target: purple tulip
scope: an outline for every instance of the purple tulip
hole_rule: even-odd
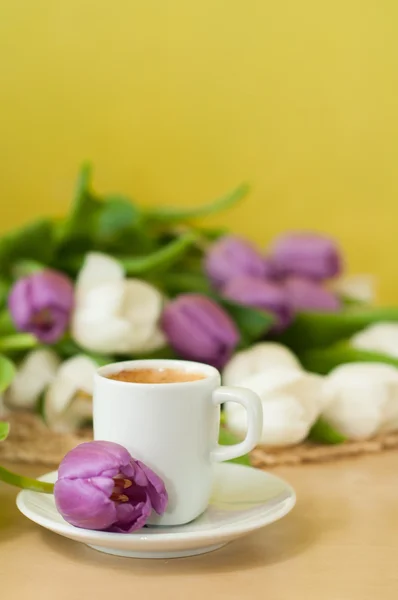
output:
[[[162,326],[170,344],[181,357],[208,363],[220,368],[228,361],[239,340],[239,333],[234,323],[227,313],[215,302],[205,296],[198,294],[185,294],[178,297],[167,305],[164,311],[162,319]]]
[[[33,274],[17,281],[12,288],[8,301],[9,309],[14,323],[18,330],[32,333],[41,341],[45,343],[54,343],[61,337],[67,328],[74,302],[74,295],[72,282],[64,274],[48,269]]]
[[[321,312],[334,312],[340,310],[341,306],[341,302],[337,296],[323,287],[318,282],[298,277],[289,277],[284,283],[289,299],[291,307],[298,312],[312,311]]]
[[[74,526],[87,529],[102,530],[123,533],[129,533],[144,526],[153,510],[160,515],[164,513],[167,507],[168,497],[163,481],[149,468],[141,462],[133,459],[125,448],[116,443],[104,441],[95,441],[81,444],[66,454],[59,467],[58,479],[54,487],[55,502],[58,510],[65,520]]]
[[[292,319],[292,311],[289,302],[288,294],[282,285],[272,281],[246,276],[242,276],[232,279],[223,289],[223,295],[228,298],[242,304],[271,312],[276,317],[276,323],[273,328],[273,331],[281,331],[289,325]]]
[[[208,276],[215,287],[220,288],[231,279],[239,275],[250,275],[256,277],[272,276],[273,269],[270,261],[262,256],[250,242],[236,236],[224,236],[212,245],[206,256],[205,263],[205,269]]]
[[[282,275],[296,275],[318,280],[321,280],[333,277],[341,272],[342,264],[341,256],[338,248],[336,244],[332,239],[313,233],[292,233],[279,237],[273,244],[271,250],[271,256],[277,270]]]

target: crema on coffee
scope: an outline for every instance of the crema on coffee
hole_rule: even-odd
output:
[[[175,383],[195,381],[203,379],[207,376],[198,372],[191,372],[177,369],[167,368],[162,369],[140,368],[136,369],[130,369],[121,371],[108,376],[108,378],[119,381],[135,383],[162,384],[160,383]]]

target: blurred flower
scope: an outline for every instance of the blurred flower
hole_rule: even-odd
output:
[[[262,401],[263,415],[263,424],[261,440],[261,444],[271,446],[293,445],[302,441],[307,437],[310,429],[318,417],[326,401],[323,388],[324,384],[323,377],[293,368],[276,367],[249,377],[241,381],[239,385],[252,390],[259,395]],[[240,436],[244,436],[247,429],[247,418],[245,409],[236,403],[225,403],[226,422],[229,429]]]
[[[377,363],[352,363],[338,366],[326,377],[325,392],[330,400],[323,412],[323,418],[337,430],[349,439],[367,439],[382,430],[393,430],[398,428],[398,370],[394,366]]]
[[[281,344],[273,342],[261,342],[254,345],[249,348],[236,353],[227,364],[223,371],[223,384],[229,386],[241,385],[241,382],[253,375],[260,373],[264,373],[276,367],[284,367],[294,369],[303,370],[296,356],[286,347]]]
[[[220,288],[231,279],[240,275],[248,275],[260,278],[267,276],[272,276],[273,270],[271,262],[262,256],[251,243],[237,236],[229,235],[221,238],[210,247],[205,260],[205,269],[207,274],[214,286]]]
[[[89,253],[78,276],[76,287],[76,305],[72,321],[72,336],[84,348],[98,352],[124,354],[150,352],[160,348],[166,343],[159,326],[159,321],[163,305],[163,298],[159,291],[147,282],[136,279],[125,279],[123,269],[117,261],[108,255],[97,253]]]
[[[371,304],[375,299],[375,279],[373,275],[357,274],[338,278],[333,284],[332,288],[334,292],[343,298],[356,302]]]
[[[60,432],[73,432],[92,418],[92,399],[94,374],[98,366],[93,360],[86,356],[80,354],[63,362],[57,371],[44,396],[44,418],[50,429]]]
[[[390,322],[383,322],[370,325],[361,331],[352,336],[351,341],[350,339],[351,346],[359,350],[378,352],[394,357],[398,358],[398,323]]]
[[[178,354],[184,358],[205,362],[221,368],[231,355],[239,340],[239,333],[234,323],[230,317],[217,303],[205,296],[198,294],[185,294],[178,297],[167,305],[163,314],[162,326],[170,344]]]
[[[320,280],[333,277],[340,273],[342,260],[339,249],[336,244],[332,239],[313,233],[291,233],[283,235],[275,240],[271,248],[271,256],[278,271],[283,275],[296,275]]]
[[[56,373],[60,362],[56,353],[50,349],[36,349],[27,354],[19,366],[17,373],[12,382],[5,395],[5,401],[8,407],[32,410],[36,407],[40,396],[54,379]]]
[[[15,325],[18,330],[32,333],[41,341],[48,344],[56,342],[63,334],[67,328],[74,303],[72,282],[63,274],[53,270],[47,269],[18,280],[11,290],[8,302],[10,312]]]
[[[58,479],[54,487],[54,496],[57,509],[65,520],[74,526],[88,529],[103,530],[121,533],[129,533],[144,526],[153,509],[160,515],[164,513],[167,507],[168,497],[163,481],[148,467],[141,462],[133,459],[125,448],[116,443],[104,441],[94,441],[81,444],[69,452],[62,461],[58,470]]]
[[[341,301],[334,293],[326,289],[318,282],[298,277],[290,277],[285,280],[284,285],[289,301],[290,305],[294,311],[299,312],[311,311],[326,312],[334,312],[340,310],[341,306]]]
[[[268,280],[263,280],[248,276],[239,276],[229,281],[223,289],[223,296],[247,306],[253,307],[271,312],[275,316],[276,322],[273,327],[273,331],[282,331],[288,326],[292,319],[292,311],[290,307],[288,295],[282,285]]]

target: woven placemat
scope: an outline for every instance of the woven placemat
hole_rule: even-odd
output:
[[[5,461],[36,464],[41,464],[52,467],[57,466],[65,454],[81,442],[92,440],[92,432],[89,430],[79,432],[79,435],[66,433],[57,433],[50,430],[39,417],[30,413],[16,413],[7,414],[6,420],[10,423],[10,433],[7,439],[0,444],[0,463]]]
[[[319,463],[352,457],[367,454],[378,453],[384,451],[398,448],[398,431],[381,434],[369,440],[355,441],[346,442],[338,445],[325,445],[306,442],[293,447],[273,448],[257,447],[251,454],[251,461],[252,465],[258,468],[267,469],[277,466],[286,465],[297,465],[305,463]]]
[[[67,452],[80,443],[93,439],[91,430],[80,431],[79,435],[71,434],[61,434],[50,431],[37,416],[27,413],[14,413],[6,416],[11,426],[9,438],[0,444],[0,461],[19,462],[45,465],[51,467],[57,466]],[[293,447],[286,448],[269,448],[257,447],[251,454],[251,461],[254,467],[267,469],[282,465],[296,465],[304,463],[316,463],[346,458],[371,453],[376,453],[390,449],[398,448],[398,431],[380,435],[370,440],[344,443],[339,445],[320,445],[307,442]]]

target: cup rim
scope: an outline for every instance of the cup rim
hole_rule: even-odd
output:
[[[106,364],[97,369],[95,376],[98,380],[106,380],[110,385],[143,387],[148,388],[153,387],[157,389],[164,387],[168,389],[173,386],[183,386],[202,385],[212,379],[221,377],[220,372],[213,366],[203,363],[179,359],[131,359],[133,360],[120,361]],[[154,383],[136,382],[122,381],[109,378],[109,375],[128,369],[134,370],[136,368],[169,368],[195,372],[200,372],[204,374],[205,378],[189,381]]]

